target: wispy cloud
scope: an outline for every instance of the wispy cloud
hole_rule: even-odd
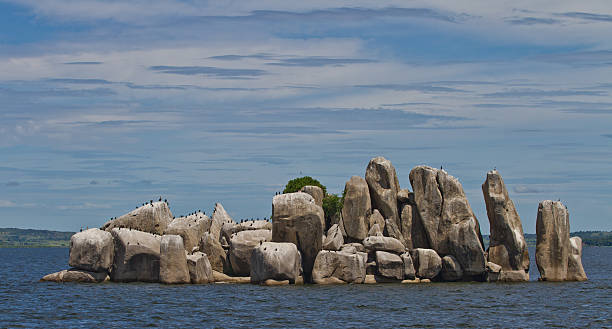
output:
[[[584,90],[566,89],[548,90],[525,88],[519,89],[511,89],[503,91],[495,92],[491,93],[483,94],[484,97],[496,97],[500,98],[517,97],[544,97],[567,96],[606,96],[607,92],[595,90]]]
[[[350,64],[355,64],[374,63],[378,61],[367,59],[341,58],[332,58],[317,56],[312,57],[292,58],[281,59],[275,62],[265,63],[268,65],[282,66],[295,67],[313,67],[336,66],[344,66]]]
[[[578,19],[579,19],[587,21],[608,22],[612,22],[612,15],[604,14],[600,14],[584,12],[567,12],[565,13],[560,13],[555,15],[559,16]]]
[[[97,61],[76,61],[72,62],[66,62],[62,64],[69,65],[98,65],[103,64],[103,62]]]
[[[505,20],[508,23],[512,25],[529,25],[527,26],[536,25],[548,25],[559,24],[562,22],[559,20],[550,18],[528,17],[512,17],[514,18],[509,18]]]
[[[205,66],[152,66],[148,69],[159,73],[183,75],[201,75],[210,77],[231,78],[249,78],[261,76],[267,73],[265,70],[255,69],[241,69],[225,68]]]
[[[16,207],[16,204],[13,202],[9,200],[0,200],[0,208]]]
[[[98,203],[84,202],[86,203],[79,204],[65,205],[61,205],[57,206],[57,209],[64,210],[76,210],[97,209],[107,209],[112,207],[108,204]]]

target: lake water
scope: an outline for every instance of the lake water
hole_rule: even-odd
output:
[[[303,327],[314,328],[341,327],[356,328],[441,327],[612,327],[612,247],[584,247],[583,263],[590,280],[586,282],[553,283],[537,282],[507,284],[489,283],[467,283],[397,284],[319,286],[313,285],[264,287],[260,286],[219,284],[173,286],[137,283],[128,284],[106,283],[99,284],[49,283],[37,282],[43,275],[67,268],[68,249],[51,248],[31,249],[0,249],[0,327],[82,327],[86,328],[97,327]],[[535,250],[530,250],[532,261],[532,281],[538,277],[534,259]]]

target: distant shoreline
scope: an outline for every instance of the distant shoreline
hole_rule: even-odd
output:
[[[29,229],[7,228],[0,228],[0,248],[68,248],[70,245],[70,237],[76,232],[68,232],[45,230]],[[582,238],[584,245],[589,246],[600,246],[607,247],[612,246],[612,231],[580,231],[570,233],[570,236],[578,236]],[[536,238],[536,234],[525,234],[526,241],[529,247],[535,247]],[[486,248],[489,243],[489,235],[483,235],[483,240]]]

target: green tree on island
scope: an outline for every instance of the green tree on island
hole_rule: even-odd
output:
[[[343,205],[343,196],[341,197],[336,194],[328,194],[325,186],[316,179],[309,176],[305,176],[290,180],[286,185],[282,193],[292,193],[300,191],[304,186],[316,186],[320,187],[323,191],[324,195],[322,207],[324,211],[326,219],[328,222],[331,217],[340,213],[342,209]]]

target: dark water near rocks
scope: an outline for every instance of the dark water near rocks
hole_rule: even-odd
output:
[[[127,284],[105,283],[101,284],[41,283],[37,280],[44,275],[67,267],[68,249],[0,249],[0,327],[235,327],[308,327],[323,328],[332,327],[365,328],[428,327],[612,327],[612,247],[584,247],[583,262],[590,282],[550,283],[537,282],[506,284],[472,283],[394,284],[321,286],[289,286],[263,287],[251,285],[229,285],[223,284],[172,286],[139,283]],[[538,278],[534,258],[535,250],[529,250],[532,257],[532,281]]]

